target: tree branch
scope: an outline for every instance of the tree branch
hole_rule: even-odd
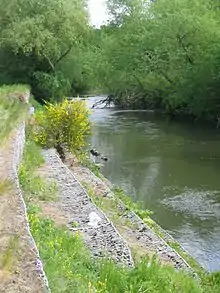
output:
[[[44,57],[48,62],[53,72],[55,72],[55,68],[54,64],[53,64],[48,56],[44,53],[41,54],[44,56]]]
[[[73,43],[62,55],[58,58],[55,64],[55,66],[64,58],[67,56],[73,47]]]

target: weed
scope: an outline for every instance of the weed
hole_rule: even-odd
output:
[[[10,238],[6,249],[0,259],[0,266],[1,270],[6,271],[11,271],[15,262],[15,256],[18,246],[18,236],[14,236]]]
[[[97,177],[101,178],[102,176],[100,172],[100,166],[98,165],[90,159],[87,153],[81,151],[77,153],[77,158],[80,164],[85,167],[91,170],[91,172],[93,172]]]
[[[119,198],[123,203],[127,210],[132,211],[138,215],[141,219],[149,217],[153,212],[148,210],[144,210],[140,207],[142,206],[140,202],[133,202],[133,201],[130,196],[126,195],[124,191],[121,189],[117,187],[114,187],[112,190],[117,198]]]
[[[58,189],[56,182],[52,181],[53,182],[46,182],[41,176],[36,176],[34,172],[36,168],[41,166],[44,162],[40,149],[33,141],[27,140],[25,148],[23,161],[19,169],[19,180],[25,195],[26,200],[30,201],[33,199],[37,198],[43,201],[53,201],[57,199],[58,195],[57,193]]]
[[[74,228],[78,228],[79,225],[78,222],[74,221],[71,223],[71,226]]]
[[[13,184],[11,180],[8,179],[0,181],[0,195],[4,194],[5,193],[11,192],[12,188],[13,188]]]

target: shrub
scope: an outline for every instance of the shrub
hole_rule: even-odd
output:
[[[44,147],[52,147],[56,148],[61,157],[64,156],[64,150],[68,151],[73,152],[81,148],[85,145],[86,137],[90,134],[90,129],[89,112],[86,106],[84,101],[75,101],[77,100],[68,101],[66,98],[63,102],[54,104],[46,103],[45,107],[41,111],[36,112],[35,117],[35,121],[36,123],[34,133],[34,138],[37,143]]]

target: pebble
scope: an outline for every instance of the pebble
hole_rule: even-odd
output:
[[[112,259],[124,265],[134,267],[134,262],[131,255],[131,252],[125,240],[118,232],[113,225],[92,201],[85,190],[76,179],[71,171],[64,165],[57,155],[56,151],[52,149],[48,150],[44,150],[43,153],[45,159],[45,163],[51,167],[53,171],[50,175],[56,182],[58,186],[60,194],[61,209],[68,215],[69,221],[71,223],[77,222],[77,228],[69,227],[71,231],[77,230],[77,229],[83,233],[83,240],[94,256],[100,257],[107,256],[111,256]],[[97,225],[93,226],[94,225],[89,226],[89,216],[96,215],[96,219],[99,219]]]

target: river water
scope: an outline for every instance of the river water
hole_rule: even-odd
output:
[[[153,219],[166,230],[194,257],[206,268],[211,271],[220,270],[220,131],[202,126],[174,122],[170,122],[164,118],[158,118],[154,113],[135,111],[123,111],[112,108],[107,109],[97,109],[92,112],[92,120],[94,124],[91,145],[110,159],[104,164],[101,172],[113,183],[121,187],[136,200],[141,200],[144,207],[154,212]],[[99,98],[89,98],[90,106]]]

